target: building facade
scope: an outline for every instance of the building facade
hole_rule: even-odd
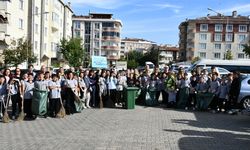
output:
[[[164,67],[171,62],[177,62],[179,58],[179,47],[175,45],[159,45],[161,46],[157,46],[157,48],[159,51],[159,67],[163,68]]]
[[[149,41],[144,39],[134,38],[126,38],[121,40],[121,57],[125,57],[127,53],[134,50],[137,51],[144,53],[146,53],[147,52],[149,48],[156,44],[155,42]]]
[[[91,56],[105,56],[110,64],[110,65],[115,64],[116,61],[120,59],[120,52],[121,42],[120,33],[121,35],[122,22],[119,20],[112,18],[112,14],[91,13],[87,16],[76,16],[74,15],[72,19],[73,21],[73,37],[80,38],[84,41],[83,42],[84,48],[89,58],[91,58]]]
[[[243,59],[247,58],[243,51],[243,45],[249,42],[250,26],[250,18],[247,16],[243,16],[237,15],[237,11],[233,11],[231,16],[226,16],[219,14],[216,16],[210,16],[187,20],[183,22],[179,25],[179,37],[180,59],[182,61],[189,61],[196,57],[204,58],[209,59],[225,59],[225,55],[227,51],[231,51],[232,55],[233,55],[233,59]]]
[[[57,46],[62,38],[70,39],[72,36],[71,28],[72,24],[72,18],[73,12],[68,4],[64,4],[61,0],[17,0],[15,1],[0,1],[0,11],[6,16],[0,15],[0,18],[7,18],[7,23],[0,23],[0,33],[5,35],[5,39],[8,38],[12,41],[22,38],[26,39],[30,41],[32,45],[32,50],[34,54],[37,58],[37,62],[33,65],[38,66],[44,65],[49,66],[51,65],[51,60],[58,58],[58,50]],[[10,45],[2,40],[0,47],[7,47]]]

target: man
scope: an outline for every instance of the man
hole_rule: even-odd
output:
[[[36,73],[34,71],[34,66],[33,65],[29,65],[28,67],[28,71],[27,74],[33,73],[32,74],[34,78],[36,75]]]
[[[235,109],[237,108],[237,102],[240,91],[241,83],[240,77],[240,73],[235,71],[234,73],[233,71],[233,80],[231,84],[231,86],[229,92],[229,109],[232,109],[227,112],[230,114],[234,114],[236,113]]]

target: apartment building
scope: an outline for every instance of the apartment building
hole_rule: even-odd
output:
[[[135,38],[127,38],[127,37],[121,40],[121,57],[125,57],[126,53],[127,53],[134,50],[144,53],[146,53],[151,46],[156,44],[155,42],[143,39]]]
[[[28,22],[28,3],[23,0],[11,1],[4,0],[0,0],[0,54],[2,54],[3,50],[7,48],[9,44],[14,44],[16,43],[12,41],[20,38],[24,38],[27,39],[27,34],[28,30],[27,26]],[[3,61],[3,57],[4,56],[0,55],[0,62],[2,65]]]
[[[24,0],[8,1],[0,1],[0,11],[1,13],[0,18],[5,21],[0,23],[0,31],[1,37],[5,37],[4,40],[1,40],[0,49],[8,47],[10,43],[3,42],[7,40],[14,41],[20,38],[29,39],[27,40],[31,41],[33,51],[35,55],[38,58],[36,63],[33,65],[38,66],[44,65],[49,66],[51,65],[51,60],[57,60],[58,56],[58,50],[57,46],[62,38],[70,39],[72,36],[71,28],[72,24],[72,18],[73,12],[70,7],[70,4],[65,4],[60,0]]]
[[[187,61],[191,60],[195,57],[210,59],[225,59],[225,54],[228,50],[232,51],[233,59],[243,59],[247,58],[243,51],[243,45],[249,42],[250,26],[250,20],[249,16],[243,16],[237,15],[237,11],[233,11],[231,16],[226,16],[218,13],[218,15],[214,16],[208,16],[195,19],[190,19],[183,22],[179,25],[179,37],[180,59],[182,61]]]
[[[120,60],[120,54],[121,40],[120,35],[122,26],[122,22],[120,20],[113,18],[113,14],[93,13],[89,13],[89,15],[87,16],[78,16],[74,15],[72,19],[73,21],[73,37],[81,38],[83,41],[84,48],[89,58],[94,55],[95,56],[103,56],[107,57],[107,59],[110,65],[115,63],[119,58]]]

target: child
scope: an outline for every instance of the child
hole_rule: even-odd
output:
[[[219,88],[219,97],[218,104],[219,110],[220,112],[224,112],[225,110],[225,105],[228,98],[229,86],[230,88],[229,83],[228,85],[224,76],[221,81],[221,84]]]
[[[31,108],[33,92],[34,84],[33,79],[33,75],[34,74],[30,73],[28,75],[28,81],[24,81],[22,87],[23,85],[23,92],[21,93],[24,93],[24,113],[26,113],[26,116],[24,116],[28,119],[33,119]]]
[[[56,116],[58,113],[60,109],[60,108],[61,88],[59,78],[56,74],[53,74],[52,77],[52,82],[51,80],[48,84],[50,92],[49,98],[49,102],[50,112],[51,117],[56,117]]]

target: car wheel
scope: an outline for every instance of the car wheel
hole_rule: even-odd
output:
[[[250,109],[250,97],[247,97],[243,99],[242,103],[243,109]]]

